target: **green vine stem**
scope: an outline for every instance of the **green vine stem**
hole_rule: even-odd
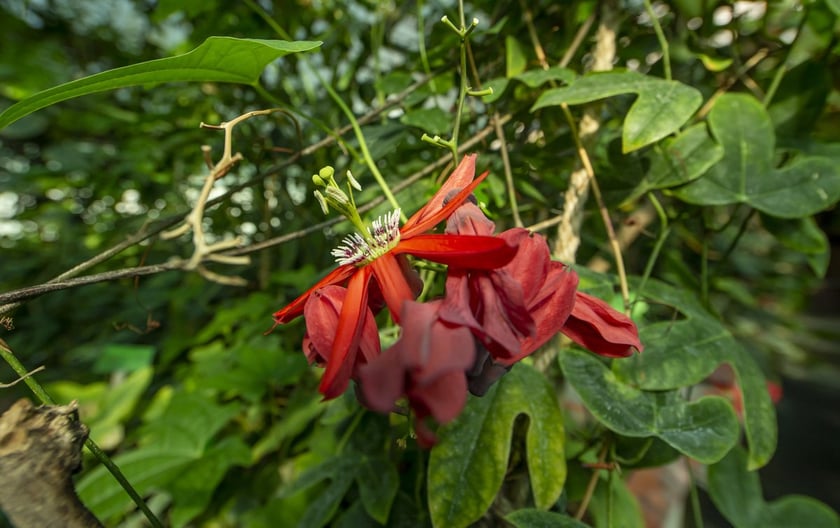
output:
[[[431,137],[423,133],[421,140],[449,149],[452,155],[454,165],[458,165],[458,143],[465,100],[467,95],[480,96],[492,93],[488,91],[471,91],[468,86],[467,77],[467,40],[470,34],[477,26],[479,22],[477,18],[473,18],[470,25],[466,25],[463,0],[459,0],[459,14],[460,28],[451,22],[447,16],[442,16],[441,21],[460,37],[459,53],[460,59],[460,81],[455,120],[450,140],[445,140],[437,136]]]
[[[650,0],[644,0],[644,5],[647,13],[651,20],[658,41],[662,51],[662,55],[665,77],[668,81],[672,79],[669,45],[655,12],[651,4]]]
[[[163,524],[148,507],[143,499],[128,481],[119,468],[111,459],[92,439],[88,438],[84,444],[92,454],[104,465],[143,513],[153,528],[163,528]],[[36,397],[45,405],[56,405],[54,401],[44,388],[27,370],[4,341],[0,338],[0,354],[9,365],[24,381]]]

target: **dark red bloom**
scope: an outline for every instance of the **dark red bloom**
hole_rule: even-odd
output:
[[[429,416],[439,423],[446,423],[458,416],[466,403],[467,393],[467,382],[465,372],[475,361],[475,341],[469,329],[463,326],[453,325],[441,319],[439,313],[442,300],[423,303],[408,301],[403,303],[402,318],[402,334],[397,342],[377,358],[359,368],[359,380],[364,403],[371,409],[386,413],[392,411],[397,400],[405,395],[415,416],[415,428],[419,445],[426,447],[433,446],[437,439],[425,422]]]
[[[399,257],[406,254],[461,268],[492,269],[507,263],[515,251],[498,237],[436,234],[424,234],[450,215],[485,177],[487,172],[474,179],[475,155],[465,157],[450,177],[428,203],[409,219],[402,228],[398,228],[399,212],[393,212],[374,222],[367,237],[357,235],[346,238],[344,244],[333,253],[339,257],[341,265],[287,306],[273,314],[277,324],[285,323],[303,314],[314,293],[327,286],[347,283],[337,321],[331,316],[320,323],[307,317],[307,324],[313,323],[320,327],[330,327],[331,345],[328,352],[321,347],[328,345],[329,340],[312,341],[313,333],[310,328],[310,344],[314,346],[319,357],[326,362],[326,370],[319,388],[326,398],[338,397],[346,389],[356,364],[368,308],[371,278],[375,281],[393,319],[400,323],[402,303],[415,298],[415,293]],[[313,319],[330,312],[322,307],[312,310]],[[460,190],[452,200],[444,205],[444,199],[456,190]]]
[[[562,263],[551,260],[548,246],[543,238],[518,227],[497,235],[517,249],[514,258],[505,266],[492,270],[461,270],[450,266],[447,285],[447,296],[440,314],[443,320],[469,327],[497,364],[509,366],[532,353],[558,332],[563,332],[576,342],[598,354],[611,357],[631,355],[632,347],[642,350],[635,324],[627,317],[600,300],[577,291],[578,276]],[[494,226],[477,207],[466,202],[447,221],[447,233],[492,235]]]

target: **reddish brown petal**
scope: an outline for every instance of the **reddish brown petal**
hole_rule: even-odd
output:
[[[575,342],[597,354],[609,357],[626,357],[632,355],[634,348],[641,352],[643,347],[639,339],[637,327],[629,317],[615,310],[603,301],[581,292],[577,292],[577,297],[572,311],[562,331]]]
[[[319,389],[326,399],[334,398],[342,394],[347,388],[353,369],[365,319],[362,315],[367,308],[367,291],[371,273],[368,267],[359,268],[357,273],[351,277],[348,283],[347,292],[340,313],[334,341]]]
[[[513,361],[502,362],[508,365],[532,353],[560,331],[567,321],[575,303],[575,292],[578,282],[577,275],[558,262],[552,262],[544,287],[540,294],[538,303],[529,302],[529,310],[536,324],[536,331],[534,335],[523,340],[519,357],[512,358]]]
[[[479,207],[469,202],[466,202],[455,210],[447,220],[445,233],[450,234],[491,236],[494,232],[495,228],[495,224],[486,217]]]
[[[498,236],[505,240],[512,246],[517,247],[517,255],[502,269],[509,273],[521,286],[524,298],[528,302],[538,296],[540,291],[545,291],[544,283],[549,271],[551,259],[548,246],[543,237],[537,234],[532,234],[524,228],[513,228],[502,233]]]
[[[399,348],[396,344],[373,361],[360,367],[358,371],[358,378],[364,404],[369,408],[375,411],[385,413],[391,412],[394,408],[395,402],[404,394],[406,373]]]
[[[476,155],[474,154],[464,156],[459,164],[456,168],[426,205],[416,212],[404,225],[403,229],[409,229],[413,226],[422,222],[436,213],[440,210],[447,195],[454,190],[459,190],[467,186],[474,180]]]
[[[446,235],[430,234],[428,235],[419,235],[407,240],[401,240],[391,252],[397,254],[405,253],[436,262],[459,268],[480,269],[494,269],[503,266],[513,258],[516,250],[499,237],[459,235]]]
[[[276,323],[281,324],[286,323],[303,314],[304,307],[310,296],[313,292],[328,285],[335,284],[339,284],[343,282],[356,272],[357,268],[353,265],[344,265],[335,269],[287,306],[278,311],[273,314]]]
[[[414,386],[409,390],[408,397],[413,407],[418,408],[417,416],[428,413],[439,423],[446,423],[456,418],[463,409],[467,399],[467,386],[466,375],[463,370],[449,372],[437,377],[432,381]]]

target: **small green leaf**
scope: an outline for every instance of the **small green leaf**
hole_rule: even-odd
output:
[[[586,103],[621,94],[636,93],[638,97],[626,115],[622,137],[622,149],[625,154],[657,141],[677,131],[694,113],[703,101],[699,91],[680,82],[664,80],[629,71],[612,71],[591,73],[577,79],[568,86],[549,90],[542,94],[532,108],[531,111],[550,106],[555,106],[565,103],[572,105]]]
[[[515,38],[508,35],[505,39],[506,61],[506,77],[511,78],[516,76],[525,71],[527,64],[527,60],[523,48]]]
[[[576,77],[576,73],[572,70],[562,67],[556,66],[545,70],[539,69],[525,71],[515,76],[515,79],[521,81],[530,88],[537,88],[546,83],[552,81],[558,81],[567,84],[572,82]]]
[[[589,528],[587,525],[567,515],[533,509],[523,509],[512,512],[504,518],[517,528]]]
[[[708,489],[712,500],[721,513],[737,528],[750,528],[758,526],[770,528],[786,528],[796,526],[812,528],[839,528],[840,520],[835,512],[823,503],[812,498],[790,495],[770,503],[765,502],[758,474],[747,470],[746,455],[741,447],[736,447],[721,461],[708,468]]]
[[[686,402],[673,393],[666,399],[659,393],[643,391],[619,381],[600,359],[590,353],[569,348],[561,356],[561,365],[568,380],[580,395],[587,408],[607,427],[621,434],[636,437],[656,436],[684,454],[704,463],[712,463],[721,459],[737,442],[739,427],[734,411],[728,401],[718,397],[704,397],[692,402]]]
[[[116,371],[131,372],[150,365],[155,353],[155,347],[148,345],[121,344],[113,343],[105,346],[93,366],[93,372],[98,374],[116,372]]]
[[[786,247],[800,253],[807,255],[808,262],[817,277],[824,277],[828,267],[830,254],[829,240],[825,233],[817,224],[813,217],[805,217],[800,219],[790,220],[779,219],[768,215],[762,215],[762,225]]]
[[[214,492],[219,483],[230,468],[237,465],[244,466],[250,464],[250,455],[248,446],[238,437],[228,437],[210,448],[199,458],[188,464],[166,488],[172,496],[173,506],[170,514],[173,527],[182,527],[205,509],[211,500]]]
[[[363,505],[368,514],[383,525],[387,523],[391,507],[399,487],[399,476],[394,466],[383,456],[371,457],[362,455],[356,475],[356,480]]]
[[[645,524],[638,501],[628,488],[624,480],[617,475],[606,478],[607,482],[603,482],[595,489],[590,506],[590,511],[594,520],[594,528],[644,528]]]
[[[455,528],[468,525],[482,516],[491,504],[501,486],[508,463],[513,425],[518,415],[525,414],[529,418],[526,443],[528,465],[536,505],[540,508],[549,508],[561,494],[566,474],[562,417],[553,391],[543,376],[529,366],[518,364],[481,398],[471,398],[460,417],[441,432],[439,444],[432,450],[428,476],[428,499],[433,526]]]
[[[706,69],[712,72],[719,72],[727,69],[732,64],[733,60],[729,58],[714,57],[701,53],[697,55]]]
[[[668,188],[685,184],[702,176],[707,170],[721,159],[723,155],[723,148],[710,137],[704,124],[697,124],[686,129],[673,138],[666,138],[651,154],[651,164],[643,179],[638,186],[624,202],[629,202],[652,190]]]
[[[452,123],[452,115],[437,107],[432,108],[427,108],[411,110],[401,117],[399,121],[408,126],[413,126],[421,129],[430,134],[434,134],[441,135],[447,133]]]
[[[225,82],[255,84],[266,65],[270,62],[287,54],[312,50],[320,46],[321,42],[309,41],[292,42],[279,40],[241,39],[230,37],[210,37],[198,47],[186,54],[144,62],[110,70],[62,84],[35,94],[11,106],[0,114],[0,129],[33,112],[50,105],[72,98],[108,90],[151,83],[186,81],[193,82]]]
[[[709,125],[714,136],[724,149],[724,157],[701,178],[674,192],[686,202],[704,205],[723,205],[745,203],[769,215],[784,218],[797,218],[809,216],[828,207],[840,199],[840,171],[836,160],[820,157],[799,156],[786,166],[777,169],[773,165],[775,139],[771,121],[764,107],[755,98],[741,94],[725,94],[719,98],[709,115]]]

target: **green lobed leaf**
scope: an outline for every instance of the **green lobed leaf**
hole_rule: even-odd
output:
[[[625,154],[655,142],[677,131],[694,113],[703,101],[699,90],[679,82],[660,79],[630,71],[612,71],[591,73],[579,78],[566,87],[551,89],[543,93],[532,107],[531,111],[550,106],[555,106],[565,103],[571,105],[586,103],[621,94],[634,93],[638,96],[626,116],[622,136],[622,149]]]
[[[743,413],[745,429],[750,448],[750,468],[758,468],[767,463],[775,450],[777,435],[775,410],[767,390],[766,381],[761,370],[749,354],[718,320],[706,311],[693,294],[672,287],[658,281],[649,281],[643,294],[649,302],[675,307],[687,318],[670,322],[661,322],[643,327],[640,331],[642,342],[646,344],[645,352],[613,363],[613,371],[618,378],[643,390],[654,391],[674,390],[701,382],[722,363],[730,363],[743,396]]]
[[[600,359],[590,353],[569,348],[561,356],[561,365],[568,380],[580,395],[587,408],[607,427],[621,434],[636,437],[656,436],[684,454],[703,463],[712,463],[721,459],[737,442],[739,427],[737,419],[731,406],[724,398],[709,396],[688,403],[673,393],[666,398],[662,394],[640,390],[619,380]]]
[[[523,509],[512,512],[504,518],[516,528],[589,528],[587,525],[567,515],[535,509]]]
[[[288,54],[312,50],[320,46],[322,42],[312,41],[294,41],[251,39],[242,39],[230,37],[209,37],[206,41],[190,52],[177,56],[149,61],[110,70],[62,84],[35,94],[11,106],[0,114],[0,129],[35,111],[67,99],[114,89],[151,83],[186,81],[195,82],[223,82],[255,84],[266,65],[273,60]]]
[[[454,527],[467,526],[482,516],[490,505],[501,487],[509,459],[513,425],[518,415],[525,414],[529,419],[526,442],[527,459],[535,503],[540,508],[549,508],[561,494],[566,474],[562,417],[553,391],[543,376],[527,365],[518,364],[481,398],[471,398],[459,418],[441,431],[439,444],[431,451],[428,474],[428,500],[433,526]]]
[[[701,178],[675,191],[676,196],[687,202],[703,205],[747,204],[768,215],[783,218],[797,218],[809,216],[826,208],[840,199],[840,171],[837,160],[823,157],[799,156],[782,168],[773,167],[775,138],[771,121],[764,107],[755,98],[741,94],[725,94],[718,99],[708,117],[710,129],[724,150],[723,158]]]
[[[720,512],[737,528],[751,528],[757,526],[769,528],[784,528],[796,526],[806,526],[810,528],[837,528],[840,524],[840,517],[830,508],[821,502],[807,497],[790,495],[769,503],[764,500],[758,473],[747,470],[747,456],[742,448],[736,447],[721,461],[708,468],[708,488],[711,499]]]

